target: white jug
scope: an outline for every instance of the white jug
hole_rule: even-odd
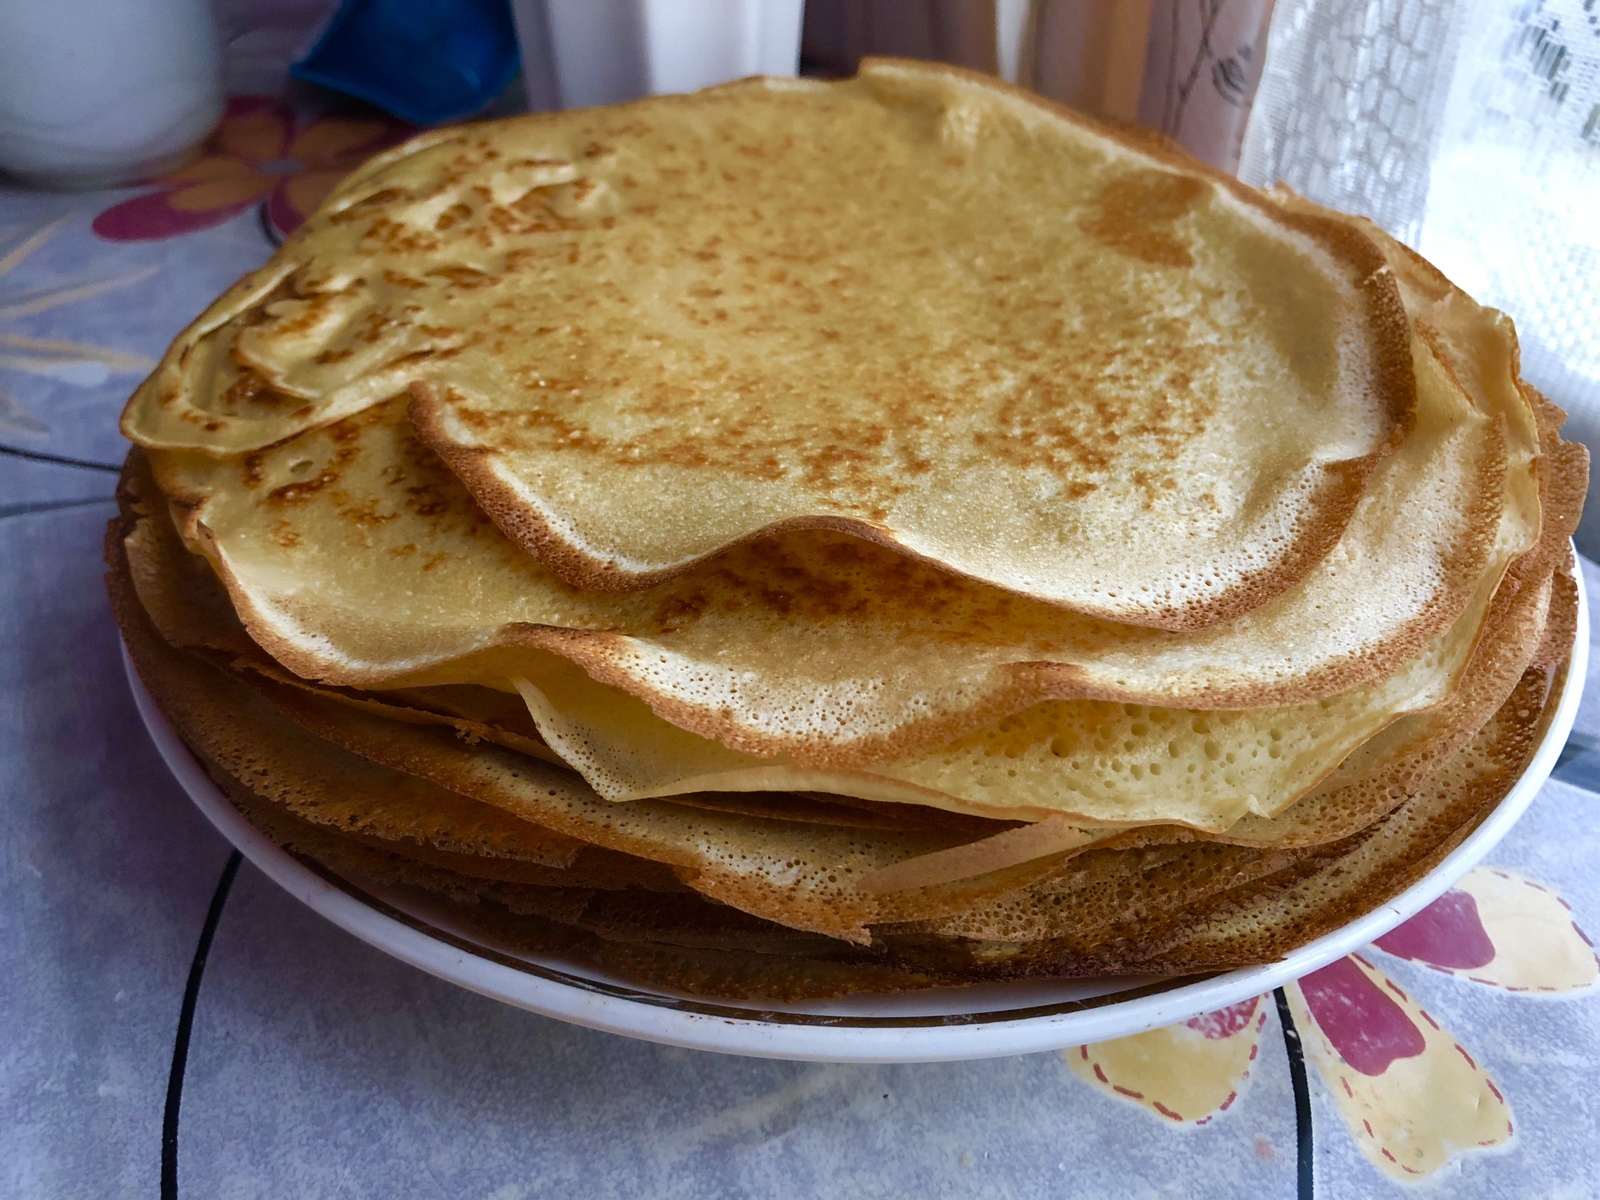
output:
[[[204,0],[23,0],[0,4],[0,169],[36,186],[95,188],[115,186],[162,173],[182,163],[212,130],[223,110],[221,53],[210,5]]]

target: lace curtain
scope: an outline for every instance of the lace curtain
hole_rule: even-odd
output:
[[[1572,414],[1565,433],[1600,452],[1600,0],[1279,0],[1271,22],[1265,67],[1244,138],[1239,175],[1252,184],[1282,182],[1335,207],[1365,214],[1417,248],[1474,296],[1513,315],[1522,341],[1524,375]],[[1577,542],[1586,555],[1600,557],[1600,502],[1591,500]]]

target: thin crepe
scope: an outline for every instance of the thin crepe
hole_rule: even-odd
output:
[[[952,916],[878,931],[892,944],[895,937],[968,940],[998,967],[1019,974],[1185,973],[1272,961],[1397,895],[1439,861],[1506,795],[1524,769],[1550,713],[1550,670],[1533,667],[1482,730],[1438,767],[1424,786],[1382,819],[1342,841],[1303,850],[1251,855],[1240,848],[1205,846],[1098,851],[1079,857],[1054,877]]]
[[[825,942],[689,897],[644,898],[643,893],[495,882],[319,834],[266,807],[241,782],[219,774],[219,781],[247,814],[282,843],[369,887],[419,886],[444,899],[450,925],[472,931],[488,945],[587,957],[657,986],[732,998],[824,996],[1024,976],[1088,976],[1134,972],[1175,974],[1268,962],[1401,890],[1438,862],[1505,793],[1524,765],[1547,715],[1548,670],[1535,670],[1471,745],[1452,755],[1433,783],[1372,830],[1315,852],[1255,852],[1217,846],[1097,852],[1082,856],[1048,882],[989,901],[947,920],[878,926],[872,950]]]
[[[1549,643],[1552,662],[1569,651],[1576,605],[1569,560],[1556,574],[1553,598],[1550,578],[1523,582],[1524,568],[1544,562],[1547,550],[1566,544],[1571,522],[1558,514],[1543,525],[1540,545],[1520,558],[1497,591],[1472,660],[1458,688],[1444,705],[1406,718],[1362,746],[1328,783],[1273,818],[1248,815],[1218,833],[1160,825],[1143,827],[1102,840],[1101,844],[1131,846],[1200,839],[1247,845],[1315,845],[1349,836],[1392,809],[1419,785],[1433,765],[1457,749],[1499,707],[1537,649]],[[150,484],[137,454],[131,458],[119,493],[127,523],[126,548],[142,601],[169,640],[226,650],[229,662],[280,680],[291,679],[246,638],[202,560],[186,554],[161,506],[148,503]],[[809,799],[790,795],[691,793],[677,798],[693,806],[778,819],[884,828],[923,827],[936,812],[909,803],[841,808],[838,795]],[[394,698],[320,688],[297,681],[300,687],[389,716],[398,712]],[[600,705],[618,705],[620,698],[594,686]],[[912,859],[894,868],[913,878]],[[427,713],[414,713],[400,719],[428,720]],[[967,826],[974,837],[986,836],[975,826]],[[1544,621],[1548,601],[1552,620]]]
[[[1355,830],[1416,788],[1429,766],[1471,736],[1501,703],[1534,654],[1551,603],[1553,571],[1570,587],[1565,558],[1577,508],[1557,502],[1539,524],[1540,537],[1513,560],[1505,575],[1486,575],[1476,598],[1443,644],[1386,681],[1305,706],[1212,714],[1082,702],[1047,702],[923,756],[834,772],[761,762],[671,726],[633,700],[595,683],[574,668],[547,670],[540,683],[517,681],[548,744],[606,795],[618,799],[668,795],[679,789],[789,787],[908,802],[1025,818],[1064,814],[1090,825],[1173,823],[1240,841],[1277,841],[1288,835],[1280,813],[1303,838],[1330,839]],[[1571,468],[1548,415],[1540,466],[1552,499],[1559,497]],[[1385,707],[1385,694],[1405,694],[1412,672],[1433,676],[1435,690],[1407,717]],[[1314,803],[1286,813],[1358,745]]]
[[[629,589],[657,581],[726,546],[775,529],[823,526],[870,538],[999,587],[1106,618],[1169,629],[1199,628],[1256,608],[1303,577],[1339,537],[1371,471],[1405,428],[1413,401],[1405,317],[1380,252],[1350,224],[1290,213],[1223,175],[982,76],[924,64],[869,61],[855,81],[759,81],[608,109],[514,119],[412,144],[343,186],[256,277],[196,324],[130,405],[123,428],[142,444],[223,453],[254,450],[414,386],[418,425],[509,535],[575,585]]]
[[[1315,786],[1349,750],[1403,712],[1430,706],[1447,696],[1472,652],[1482,617],[1507,560],[1521,549],[1529,531],[1510,509],[1500,514],[1499,540],[1476,551],[1487,563],[1464,610],[1441,637],[1383,680],[1300,706],[1214,714],[1083,700],[1047,702],[981,729],[948,747],[843,773],[741,753],[676,726],[550,654],[526,653],[516,680],[544,739],[608,798],[620,799],[705,790],[812,790],[883,800],[918,802],[1019,820],[1064,813],[1092,824],[1175,822],[1216,831],[1249,812],[1271,817]],[[190,543],[211,554],[253,634],[279,659],[307,674],[299,652],[343,615],[362,633],[415,648],[442,625],[466,575],[487,565],[507,577],[500,592],[526,612],[539,573],[496,536],[465,497],[450,498],[448,479],[421,486],[427,466],[396,407],[370,412],[235,464],[157,453],[154,464],[185,508]],[[1416,363],[1428,382],[1420,394],[1416,430],[1390,463],[1435,471],[1477,446],[1475,483],[1505,479],[1503,423],[1478,412],[1419,340]],[[425,552],[409,541],[423,511],[455,541],[435,536],[423,563],[410,575],[407,608],[421,593],[428,629],[418,630],[373,604],[375,586],[395,592],[399,573]],[[347,575],[366,562],[386,580],[339,588],[323,582],[334,568]],[[576,637],[520,628],[513,636],[570,652]],[[550,595],[574,608],[608,600],[548,585]],[[251,594],[247,574],[292,590],[269,600]],[[315,460],[297,459],[309,437],[330,443],[319,474]],[[301,571],[264,561],[273,555],[312,561]],[[298,621],[293,609],[307,602],[319,610]],[[1492,508],[1482,495],[1475,516],[1481,524]],[[308,480],[272,485],[283,472]],[[243,497],[229,487],[239,475],[247,487]]]
[[[420,444],[397,401],[237,460],[159,450],[149,455],[162,488],[178,504],[186,542],[210,559],[251,635],[283,665],[303,677],[358,689],[536,678],[564,657],[599,681],[631,692],[677,727],[757,757],[784,754],[805,765],[848,766],[939,746],[1042,699],[1078,697],[1206,709],[1301,703],[1392,675],[1460,618],[1484,580],[1533,539],[1538,506],[1510,508],[1504,409],[1527,410],[1519,392],[1468,398],[1419,341],[1416,360],[1424,381],[1414,430],[1381,467],[1340,543],[1302,586],[1228,626],[1184,635],[1095,621],[1005,595],[841,534],[801,532],[746,545],[650,592],[613,596],[571,589],[501,536],[452,475]],[[1531,479],[1533,447],[1518,447],[1514,472]]]
[[[948,885],[877,897],[855,893],[852,880],[875,869],[972,840],[970,835],[946,829],[895,830],[827,827],[651,802],[619,806],[603,800],[572,774],[496,745],[463,743],[447,730],[394,721],[247,673],[236,676],[166,644],[149,624],[128,577],[112,571],[113,609],[141,676],[182,737],[199,755],[234,777],[264,781],[280,795],[338,796],[352,772],[376,764],[413,786],[430,785],[508,814],[554,835],[666,865],[694,890],[738,909],[789,926],[865,944],[870,922],[958,911],[982,897],[1024,885],[1058,867],[1060,856]],[[358,806],[362,788],[349,786]]]

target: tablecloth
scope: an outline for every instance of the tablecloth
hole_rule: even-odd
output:
[[[1586,931],[1600,930],[1600,667],[1556,776],[1489,862],[1402,931],[1294,988],[1140,1039],[1001,1060],[913,1066],[785,1064],[665,1048],[559,1024],[470,994],[387,958],[316,917],[230,853],[165,772],[133,711],[102,586],[99,544],[123,447],[115,423],[124,396],[178,330],[234,277],[263,260],[332,167],[307,148],[395,136],[379,123],[320,125],[274,99],[238,99],[206,158],[230,186],[195,192],[192,176],[104,194],[59,195],[0,189],[0,964],[0,1197],[170,1196],[759,1197],[1312,1196],[1590,1197],[1600,1193],[1600,992]]]

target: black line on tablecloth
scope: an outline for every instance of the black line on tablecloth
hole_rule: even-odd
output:
[[[1313,1200],[1314,1174],[1312,1112],[1301,1038],[1293,1019],[1283,987],[1273,991],[1283,1033],[1295,1104],[1297,1141],[1297,1200]]]
[[[240,851],[234,850],[227,860],[213,894],[191,965],[182,1001],[167,1089],[162,1130],[160,1200],[177,1200],[177,1142],[182,1090],[195,1008],[211,944],[241,859]]]
[[[115,497],[108,494],[103,496],[85,497],[76,499],[22,502],[8,505],[0,505],[0,519],[16,516],[28,515],[109,502]]]
[[[260,229],[270,244],[275,247],[282,246],[283,238],[277,233],[271,223],[269,216],[269,204],[263,203],[257,206],[258,221]]]
[[[7,455],[44,463],[116,474],[121,470],[121,466],[13,447],[0,445],[0,455]]]

